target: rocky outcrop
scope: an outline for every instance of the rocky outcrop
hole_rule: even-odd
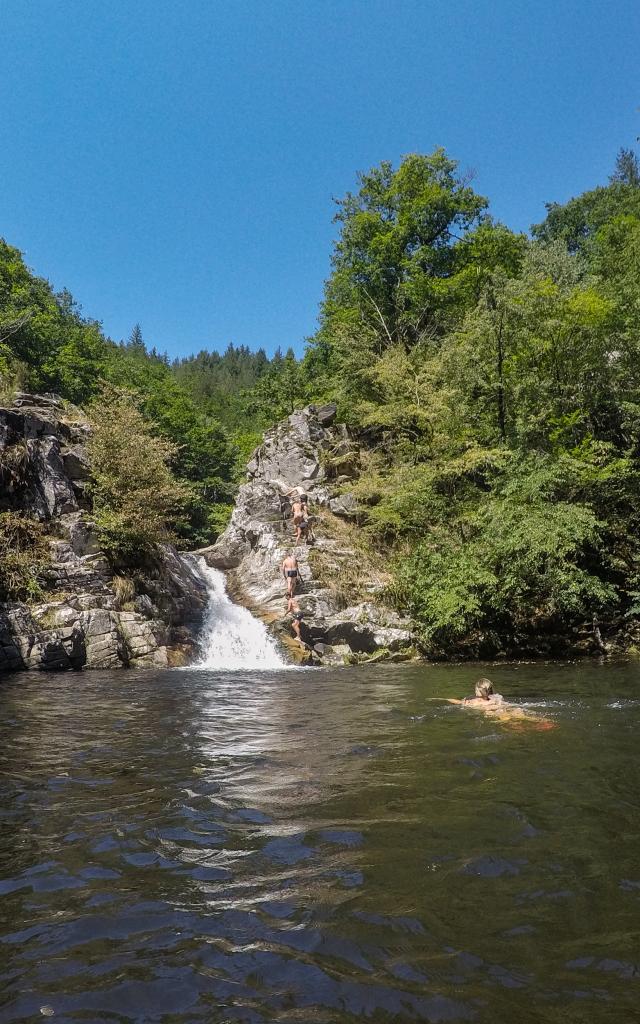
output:
[[[362,555],[351,546],[342,524],[357,521],[357,501],[348,491],[349,481],[357,474],[359,453],[344,424],[335,424],[336,406],[311,406],[294,413],[267,433],[248,465],[248,481],[240,488],[230,525],[215,545],[200,552],[209,565],[227,572],[230,593],[264,618],[276,633],[289,630],[280,565],[285,554],[293,550],[298,560],[303,583],[295,596],[304,615],[301,635],[318,660],[334,664],[380,654],[398,659],[410,655],[414,640],[410,622],[380,599],[385,579],[374,567],[362,566],[361,583],[370,596],[354,600],[348,584]],[[286,491],[300,485],[309,497],[316,541],[295,546]]]
[[[184,659],[192,649],[207,603],[206,587],[193,556],[179,554],[168,545],[159,550],[154,563],[136,571],[135,580],[124,573],[116,576],[100,548],[91,519],[87,483],[91,471],[85,448],[90,427],[80,416],[65,416],[63,405],[55,396],[18,395],[11,408],[0,408],[0,512],[10,511],[31,514],[46,526],[52,558],[44,571],[44,598],[31,604],[15,602],[0,604],[0,671],[40,668],[54,670],[172,664]]]

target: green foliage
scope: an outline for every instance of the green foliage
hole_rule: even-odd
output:
[[[15,512],[1,512],[0,517],[0,601],[35,601],[41,596],[43,587],[43,573],[49,560],[48,547],[42,525],[36,520]]]
[[[610,182],[548,209],[531,240],[496,222],[455,162],[441,148],[428,155],[411,154],[395,168],[387,161],[359,176],[357,190],[337,202],[338,232],[317,331],[300,361],[291,350],[273,356],[230,345],[224,354],[203,352],[172,364],[146,345],[139,324],[120,346],[105,338],[97,323],[83,319],[68,293],[54,295],[47,283],[29,273],[16,249],[0,244],[0,389],[22,386],[57,390],[76,404],[93,400],[104,382],[136,392],[135,405],[119,391],[108,393],[94,408],[120,402],[134,444],[103,415],[95,503],[108,541],[131,558],[148,538],[173,532],[186,545],[209,543],[228,521],[234,488],[263,430],[307,402],[333,400],[360,442],[361,456],[325,453],[330,472],[351,477],[347,486],[360,502],[357,538],[360,565],[396,565],[390,588],[421,625],[425,647],[432,651],[515,649],[537,630],[560,636],[590,626],[596,614],[605,633],[640,616],[640,177],[636,153],[621,149]],[[156,468],[150,476],[140,452],[149,447]],[[140,492],[128,499],[127,484],[140,480]]]
[[[640,189],[637,184],[617,178],[607,186],[601,186],[572,199],[564,205],[552,203],[546,205],[547,215],[545,221],[532,227],[533,236],[540,241],[561,240],[570,252],[588,251],[595,235],[603,226],[618,216],[625,215],[640,216]]]
[[[433,652],[515,649],[537,630],[565,636],[580,625],[590,628],[594,614],[613,625],[636,615],[640,606],[639,532],[640,464],[640,200],[635,159],[621,153],[611,183],[559,207],[553,205],[532,242],[491,221],[450,160],[439,152],[427,158],[408,158],[396,172],[388,163],[361,177],[361,191],[339,203],[341,227],[319,329],[306,354],[302,374],[313,368],[318,397],[332,397],[366,448],[358,480],[349,487],[360,503],[363,534],[397,566],[391,590],[420,623],[426,648]],[[429,250],[430,225],[443,226],[435,253]]]
[[[589,618],[615,604],[617,597],[614,587],[601,579],[587,567],[600,542],[600,525],[591,509],[581,504],[540,499],[532,500],[511,487],[508,496],[499,492],[479,503],[473,511],[459,518],[457,530],[437,529],[402,561],[399,570],[408,603],[423,626],[425,640],[429,647],[443,650],[477,633],[497,633],[515,643],[530,631],[554,628],[561,632],[576,618]]]
[[[53,391],[76,405],[86,405],[99,393],[103,382],[134,390],[140,398],[140,409],[158,435],[174,443],[172,469],[184,484],[189,498],[172,524],[182,543],[192,546],[213,542],[216,535],[213,524],[222,521],[216,506],[226,508],[231,498],[236,471],[234,446],[210,408],[203,408],[169,366],[166,358],[147,350],[139,324],[135,326],[127,343],[118,345],[104,336],[98,323],[84,318],[68,291],[55,295],[47,282],[34,276],[26,267],[19,251],[0,240],[0,393],[8,402],[17,387],[38,391]]]
[[[156,543],[172,539],[170,524],[185,502],[185,488],[176,481],[170,469],[170,463],[177,451],[172,443],[154,435],[150,422],[143,416],[134,395],[112,386],[105,386],[90,410],[92,433],[89,443],[89,452],[92,468],[93,513],[103,547],[117,560],[129,565],[145,561]]]
[[[333,327],[364,324],[375,333],[380,349],[397,343],[409,347],[442,328],[447,312],[458,305],[461,276],[470,254],[464,235],[480,221],[487,204],[458,173],[456,162],[448,158],[441,148],[428,156],[413,154],[406,157],[396,171],[388,161],[359,176],[360,189],[339,201],[335,219],[342,227],[333,258],[333,274],[327,284],[322,323],[330,334]]]

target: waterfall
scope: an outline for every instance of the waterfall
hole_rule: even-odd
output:
[[[203,653],[201,659],[193,667],[204,669],[239,670],[272,669],[289,667],[279,653],[275,641],[270,635],[265,625],[245,608],[232,602],[226,591],[225,577],[222,572],[207,566],[204,560],[200,560],[202,574],[206,581],[209,593],[209,605],[202,640]]]

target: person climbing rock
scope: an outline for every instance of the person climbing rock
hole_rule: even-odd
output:
[[[295,500],[300,500],[304,504],[308,504],[308,499],[305,491],[303,487],[297,484],[296,486],[284,491],[284,496],[290,499],[295,496]]]
[[[315,541],[315,537],[313,533],[311,518],[306,516],[296,524],[296,543],[299,544],[304,540],[308,544]]]
[[[294,597],[289,597],[287,605],[287,613],[292,615],[291,628],[295,638],[305,649],[309,649],[308,645],[304,641],[301,636],[301,632],[300,625],[304,617],[304,615]]]
[[[293,523],[296,528],[308,517],[308,506],[305,499],[304,502],[299,496],[292,501],[292,507]]]
[[[301,580],[297,560],[294,554],[290,553],[283,559],[281,567],[282,574],[286,584],[287,590],[287,594],[290,598],[294,595],[298,581]]]

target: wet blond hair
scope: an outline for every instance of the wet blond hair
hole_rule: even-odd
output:
[[[475,697],[487,699],[493,694],[493,684],[488,678],[482,677],[475,683]]]

